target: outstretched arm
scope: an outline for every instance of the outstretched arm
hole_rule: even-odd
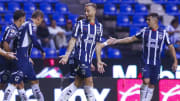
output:
[[[172,57],[173,57],[174,62],[172,66],[172,70],[175,71],[176,71],[178,63],[176,56],[176,54],[174,46],[171,44],[172,45],[168,45],[168,47]]]
[[[128,37],[121,39],[117,39],[112,43],[115,44],[126,44],[131,43],[135,41],[140,40],[135,36],[131,36],[133,37]]]
[[[63,58],[59,61],[59,63],[64,64],[66,64],[71,53],[74,47],[76,42],[76,38],[72,37],[69,42],[67,50],[64,56],[60,56]]]

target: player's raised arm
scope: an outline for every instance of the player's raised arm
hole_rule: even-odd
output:
[[[131,43],[138,40],[139,39],[135,36],[131,36],[133,37],[128,37],[121,39],[117,39],[112,43],[115,44],[126,44]]]

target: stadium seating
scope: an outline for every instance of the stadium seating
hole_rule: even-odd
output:
[[[32,13],[36,8],[37,7],[33,4],[35,3],[31,3],[25,2],[24,5],[24,11],[27,13]]]
[[[53,19],[55,19],[57,24],[61,26],[65,26],[66,24],[66,20],[64,15],[60,14],[53,14]]]
[[[165,4],[166,2],[166,0],[152,0],[153,2],[161,4]]]
[[[135,12],[136,14],[147,15],[148,13],[147,7],[144,5],[140,4],[136,4],[135,7]]]
[[[138,27],[132,26],[134,27],[130,27],[130,31],[129,36],[132,36],[136,34],[136,33],[140,31],[140,28]]]
[[[35,48],[32,48],[31,54],[31,58],[41,58],[42,56],[39,50]]]
[[[146,22],[144,21],[146,21],[144,16],[139,15],[135,15],[134,17],[133,15],[133,26],[146,26]]]
[[[65,48],[61,48],[59,51],[59,56],[64,55],[65,55],[65,53],[67,49]]]
[[[133,15],[134,14],[132,6],[129,4],[121,4],[120,7],[120,14],[125,15]]]
[[[128,16],[126,16],[118,15],[117,18],[117,26],[129,26],[130,24],[130,22]]]
[[[9,3],[8,4],[8,11],[13,12],[20,9],[20,7],[19,3],[13,2]]]
[[[12,13],[9,13],[5,15],[5,23],[9,24],[13,22],[13,17]]]
[[[71,20],[73,24],[75,24],[79,15],[72,14],[68,14],[68,19],[70,19]]]
[[[3,3],[0,3],[0,13],[5,12],[5,8]]]
[[[51,5],[48,3],[40,3],[40,10],[44,11],[43,12],[48,14],[49,13],[53,13],[52,10],[53,12]]]
[[[120,51],[117,49],[112,48],[108,48],[108,58],[122,58]]]
[[[68,8],[66,4],[65,4],[60,3],[56,4],[55,8],[56,12],[58,12],[62,14],[69,14],[69,12]]]
[[[129,3],[133,4],[136,3],[136,0],[121,0],[121,3]]]
[[[44,49],[46,54],[46,58],[57,58],[57,56],[56,49],[46,48]]]
[[[51,24],[50,23],[50,21],[47,14],[46,16],[45,14],[44,19],[47,25]]]
[[[110,15],[114,16],[118,14],[116,6],[113,4],[105,4],[104,7],[104,14],[106,15]]]
[[[98,4],[104,4],[105,2],[105,0],[91,0],[91,2]]]
[[[170,14],[171,15],[179,15],[179,13],[178,6],[175,4],[167,4],[166,7],[166,13]]]
[[[106,3],[111,3],[120,4],[121,2],[121,0],[106,0]]]

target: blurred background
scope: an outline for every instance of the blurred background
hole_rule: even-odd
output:
[[[31,56],[35,63],[34,68],[40,81],[40,86],[45,96],[46,101],[55,101],[60,94],[62,88],[69,84],[69,65],[62,65],[58,64],[59,59],[58,56],[64,55],[69,41],[72,34],[72,29],[78,17],[84,14],[84,3],[92,2],[97,4],[97,18],[104,26],[103,41],[106,41],[109,37],[122,38],[135,35],[142,28],[146,26],[146,16],[150,13],[158,13],[160,17],[159,23],[159,27],[165,28],[168,31],[170,39],[176,49],[176,53],[178,60],[180,57],[180,29],[179,24],[180,12],[180,0],[0,0],[0,39],[2,39],[5,27],[13,21],[13,13],[15,10],[22,9],[26,12],[26,19],[30,18],[33,11],[40,9],[45,14],[43,23],[38,27],[36,35],[40,43],[43,47],[47,55],[45,60],[42,60],[40,52],[35,48],[32,49]],[[142,83],[141,67],[140,59],[142,50],[141,42],[135,42],[135,43],[124,45],[116,45],[105,47],[102,51],[101,56],[104,62],[107,63],[106,72],[103,74],[99,74],[96,69],[92,71],[94,78],[96,97],[96,101],[140,101],[139,96],[140,91],[139,90],[140,84]],[[165,45],[162,55],[162,64],[160,77],[161,79],[155,91],[152,101],[179,101],[180,97],[179,90],[180,92],[180,65],[175,73],[171,69],[172,60],[168,52],[168,49]],[[79,89],[76,93],[69,101],[86,101],[84,94],[82,89]],[[29,89],[27,84],[27,93],[31,100],[29,101],[37,101],[33,100],[32,93]],[[14,94],[12,101],[18,101],[17,94]],[[94,54],[93,64],[96,66],[96,55]],[[173,86],[175,90],[172,92]],[[0,94],[4,95],[1,91]]]

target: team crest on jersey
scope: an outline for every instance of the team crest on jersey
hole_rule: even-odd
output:
[[[12,28],[11,33],[14,33],[16,31],[13,29]]]
[[[161,33],[159,33],[159,38],[158,36],[159,40],[161,40],[163,39],[163,34]]]

